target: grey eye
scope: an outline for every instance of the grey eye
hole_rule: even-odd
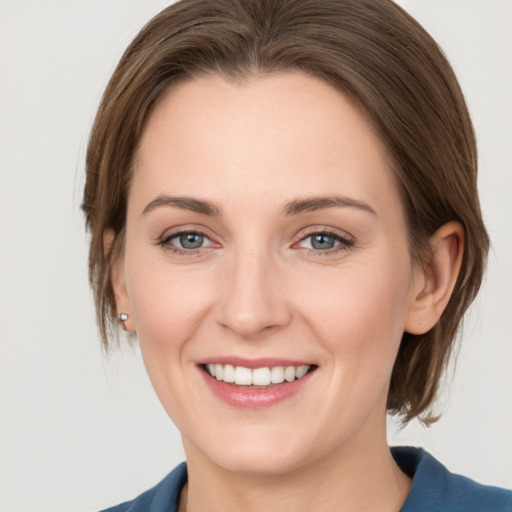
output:
[[[203,246],[205,237],[198,233],[186,233],[182,234],[178,237],[179,243],[184,249],[195,249],[199,248]]]
[[[343,249],[348,249],[354,245],[354,241],[351,239],[345,238],[340,235],[331,232],[323,231],[310,234],[302,239],[296,247],[299,247],[315,251],[319,254],[322,253],[330,254]]]
[[[326,250],[335,247],[337,240],[332,237],[325,234],[320,233],[311,236],[311,247],[316,250]]]
[[[203,249],[214,245],[211,239],[205,234],[199,231],[181,231],[169,235],[163,238],[158,244],[164,247],[178,253],[182,251],[180,254],[185,254],[190,251],[190,252],[198,249]]]

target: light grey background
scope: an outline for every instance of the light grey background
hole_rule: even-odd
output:
[[[145,21],[168,3],[162,0],[0,0],[0,334],[0,511],[7,512],[92,511],[127,499],[158,482],[183,456],[178,433],[161,408],[148,382],[138,352],[126,349],[107,361],[101,354],[86,276],[87,241],[79,208],[83,183],[84,152],[93,115],[107,80],[123,50]],[[451,469],[486,483],[512,487],[512,101],[512,2],[508,0],[434,0],[404,0],[400,2],[440,41],[459,76],[473,116],[479,141],[481,170],[480,181],[483,209],[494,244],[486,285],[466,325],[456,376],[441,401],[444,418],[430,430],[413,423],[402,432],[390,424],[390,443],[423,445]]]

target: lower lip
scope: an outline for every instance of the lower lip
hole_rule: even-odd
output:
[[[208,373],[201,368],[199,368],[207,385],[214,395],[229,405],[239,408],[246,409],[260,409],[270,407],[279,403],[297,394],[302,387],[307,383],[313,372],[308,373],[303,377],[290,382],[285,382],[281,384],[277,384],[267,387],[246,387],[229,384],[211,377]]]

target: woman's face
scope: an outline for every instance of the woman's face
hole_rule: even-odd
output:
[[[178,85],[164,96],[150,116],[137,151],[129,199],[125,251],[116,274],[115,285],[119,309],[130,313],[129,328],[136,330],[147,371],[163,406],[181,431],[188,459],[207,461],[233,471],[272,474],[299,468],[320,459],[370,447],[376,442],[385,442],[386,399],[392,367],[415,293],[414,269],[409,256],[404,216],[384,148],[368,120],[345,96],[315,78],[299,73],[281,73],[234,83],[213,75]]]

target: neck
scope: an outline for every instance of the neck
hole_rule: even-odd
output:
[[[339,512],[359,510],[378,510],[384,512],[394,512],[399,511],[409,492],[411,481],[396,465],[388,447],[384,430],[382,439],[370,441],[364,437],[349,446],[341,446],[324,457],[309,464],[283,474],[261,475],[238,473],[225,470],[212,462],[185,441],[188,465],[189,482],[182,496],[181,505],[186,504],[186,512],[198,512],[204,510],[212,512],[227,512],[243,510],[247,512],[281,512],[286,509],[301,512],[314,510],[320,512],[335,510]]]

